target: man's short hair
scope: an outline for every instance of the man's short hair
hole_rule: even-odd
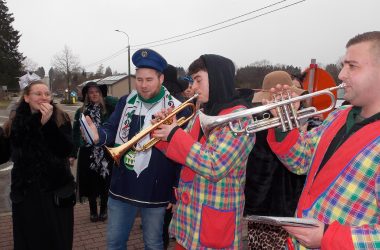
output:
[[[162,75],[165,75],[159,71],[155,69],[150,68],[153,70],[154,70],[154,71],[158,78]],[[140,69],[142,68],[136,68],[136,70],[135,68],[136,72]]]
[[[371,48],[376,55],[376,58],[380,58],[380,31],[371,31],[373,32],[368,32],[360,34],[357,35],[349,40],[346,45],[346,48],[350,47],[350,46],[365,42],[371,42],[372,44]],[[377,60],[380,61],[380,59]]]
[[[207,72],[207,69],[204,61],[200,56],[199,58],[192,62],[189,67],[188,70],[188,74],[191,75],[196,73],[202,70],[206,72]]]

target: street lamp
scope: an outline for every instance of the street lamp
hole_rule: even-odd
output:
[[[129,94],[131,91],[131,83],[130,68],[130,48],[129,35],[125,32],[117,29],[114,31],[123,33],[127,36],[128,40],[128,47],[127,45],[128,51],[128,80],[129,90]]]

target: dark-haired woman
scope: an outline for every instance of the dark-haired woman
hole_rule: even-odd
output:
[[[66,113],[53,104],[51,94],[47,85],[41,81],[35,81],[25,87],[17,108],[15,112],[5,126],[5,136],[9,141],[10,150],[2,150],[1,154],[5,153],[14,163],[11,175],[11,191],[14,249],[56,249],[61,250],[72,249],[73,233],[73,207],[75,203],[75,187],[74,178],[70,170],[68,157],[73,147],[71,134],[72,130],[70,119]]]
[[[106,121],[114,109],[117,99],[112,97],[107,97],[107,85],[99,85],[95,82],[89,82],[82,88],[82,96],[84,101],[83,106],[76,111],[73,127],[74,131],[73,136],[75,147],[70,159],[72,164],[78,153],[77,172],[77,179],[79,190],[79,195],[81,202],[83,197],[87,197],[89,202],[90,212],[90,222],[103,221],[107,219],[107,210],[108,192],[112,167],[112,162],[102,147],[90,145],[84,141],[81,135],[79,119],[81,114],[90,116],[96,125],[99,126]],[[100,196],[100,211],[98,215],[97,200]]]

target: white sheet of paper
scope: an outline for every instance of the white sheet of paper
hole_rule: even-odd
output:
[[[287,226],[308,227],[317,227],[318,225],[317,221],[315,219],[309,218],[302,218],[286,217],[282,217],[262,216],[251,215],[244,218],[244,219],[255,222],[260,223],[279,226]]]
[[[79,120],[81,126],[86,138],[86,140],[89,144],[93,145],[94,143],[94,137],[93,133],[90,128],[89,125],[86,120],[85,116],[82,113],[81,116]]]

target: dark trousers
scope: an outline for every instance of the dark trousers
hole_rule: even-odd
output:
[[[97,204],[97,196],[90,196],[89,198],[88,196],[90,210],[90,214],[98,215]],[[107,206],[108,198],[108,194],[104,194],[100,195],[100,214],[103,214],[107,212]]]
[[[164,222],[163,229],[163,237],[164,249],[167,249],[169,245],[169,226],[173,215],[171,209],[167,209],[165,212]]]

